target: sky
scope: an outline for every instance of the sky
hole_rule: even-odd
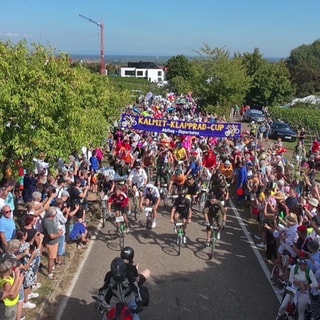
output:
[[[138,55],[171,56],[179,55],[192,56],[205,44],[212,48],[224,48],[232,54],[236,52],[242,53],[247,52],[251,54],[256,47],[265,58],[285,58],[290,55],[290,51],[304,44],[310,44],[320,38],[320,0],[161,0],[157,1],[145,0],[2,0],[0,8],[0,41],[10,40],[13,44],[24,38],[29,44],[38,43],[69,54],[100,54],[100,43],[101,27],[78,15],[81,14],[103,25],[104,55]]]

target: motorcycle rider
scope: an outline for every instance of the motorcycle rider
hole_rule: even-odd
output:
[[[104,284],[99,290],[99,295],[98,300],[99,304],[105,305],[105,301],[108,304],[115,305],[123,303],[130,309],[132,318],[134,320],[141,320],[137,312],[140,310],[136,301],[136,297],[141,300],[140,292],[137,283],[134,278],[130,278],[130,274],[127,274],[127,266],[124,260],[119,257],[117,257],[112,260],[110,267],[110,271],[107,272],[104,279]]]
[[[130,280],[131,279],[135,279],[139,286],[140,287],[144,284],[147,279],[150,278],[150,270],[146,269],[141,272],[138,271],[138,264],[134,264],[134,250],[131,246],[127,246],[122,249],[121,254],[122,255],[120,255],[126,264],[127,268],[127,274]]]

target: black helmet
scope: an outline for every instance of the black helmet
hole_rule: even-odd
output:
[[[121,279],[125,278],[127,269],[126,262],[125,264],[124,260],[119,257],[117,257],[112,260],[111,265],[110,267],[112,276],[116,278],[117,279]]]
[[[132,247],[128,246],[127,246],[123,248],[121,252],[121,258],[129,261],[129,262],[133,261],[134,255],[134,251]]]

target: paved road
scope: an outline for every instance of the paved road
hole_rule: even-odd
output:
[[[265,274],[268,270],[264,264],[247,231],[245,222],[239,219],[237,210],[228,210],[227,227],[223,232],[213,260],[209,260],[207,249],[202,248],[205,237],[202,217],[198,214],[188,228],[188,244],[183,249],[180,256],[177,255],[173,228],[169,221],[168,211],[162,208],[158,218],[158,227],[152,231],[150,240],[143,237],[144,231],[142,224],[138,223],[133,226],[131,234],[126,235],[125,243],[135,248],[135,261],[139,263],[140,269],[149,268],[153,274],[149,282],[151,301],[149,307],[141,313],[141,319],[160,319],[175,320],[214,319],[267,320],[275,318],[279,302]],[[71,295],[59,320],[79,319],[84,320],[101,319],[101,315],[94,311],[91,295],[96,294],[97,288],[101,286],[104,275],[108,269],[112,259],[119,254],[118,239],[112,238],[113,228],[109,222],[102,232],[113,239],[106,241],[102,238],[92,241],[92,247],[84,264],[79,272],[74,288],[67,296]]]

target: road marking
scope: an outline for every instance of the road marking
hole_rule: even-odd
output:
[[[261,255],[259,250],[256,246],[241,217],[239,213],[232,200],[230,199],[229,198],[229,203],[233,212],[237,219],[241,228],[249,243],[251,248],[253,251],[264,273],[267,278],[269,283],[273,290],[276,296],[279,301],[280,304],[283,298],[278,295],[277,296],[275,289],[270,280],[270,272],[264,260]]]
[[[94,241],[89,241],[89,245],[88,243],[83,257],[77,269],[77,272],[74,274],[73,279],[64,297],[59,305],[59,306],[56,317],[57,320],[60,320],[63,315],[69,299],[71,296],[72,292],[79,277],[83,267],[85,264],[91,250]]]

